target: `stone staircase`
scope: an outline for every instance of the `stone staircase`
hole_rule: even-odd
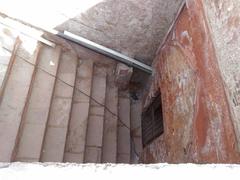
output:
[[[140,154],[141,150],[141,140],[140,122],[141,104],[133,101],[129,96],[128,91],[120,91],[115,83],[115,72],[116,64],[107,65],[100,61],[96,61],[91,56],[87,57],[82,57],[72,49],[66,47],[60,43],[54,42],[57,46],[53,47],[49,46],[35,39],[16,33],[12,30],[0,25],[1,30],[0,39],[1,46],[0,71],[0,162],[11,162],[15,161],[30,162],[65,162],[88,163],[137,163],[137,159],[136,154]]]

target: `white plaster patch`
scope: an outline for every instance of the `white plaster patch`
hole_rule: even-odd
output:
[[[185,37],[189,38],[189,36],[188,31],[184,31],[181,33],[181,37]]]

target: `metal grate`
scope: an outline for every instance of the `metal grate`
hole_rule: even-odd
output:
[[[147,109],[143,112],[142,117],[142,142],[144,147],[149,144],[156,138],[163,134],[164,129],[163,126],[163,118],[162,113],[161,100],[160,95],[158,95]]]

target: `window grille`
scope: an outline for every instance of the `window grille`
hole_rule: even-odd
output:
[[[160,95],[158,95],[153,101],[147,109],[143,112],[142,117],[142,142],[144,147],[149,144],[155,139],[160,136],[163,132],[164,131],[162,111],[161,100]]]

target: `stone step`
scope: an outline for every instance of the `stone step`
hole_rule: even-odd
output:
[[[131,144],[130,131],[130,104],[129,93],[127,92],[121,92],[121,94],[119,94],[119,112],[118,127],[117,146],[117,163],[130,163]],[[124,126],[123,124],[124,122]]]
[[[105,109],[104,125],[103,138],[102,160],[103,163],[116,163],[117,157],[117,135],[118,107],[118,89],[114,83],[114,76],[112,75],[113,76],[108,76],[107,82],[106,93],[106,104],[105,104],[108,109],[109,110]],[[111,112],[107,111],[110,110]]]
[[[10,28],[0,23],[0,47],[6,50],[11,51],[13,50],[15,41],[16,41],[17,36],[18,38],[18,33]]]
[[[79,62],[79,66],[77,70],[77,75],[76,79],[74,92],[72,105],[71,116],[68,130],[64,156],[64,162],[71,162],[82,163],[84,159],[85,144],[87,124],[89,113],[90,99],[89,97],[91,93],[92,84],[93,68],[93,64],[91,60],[82,60]]]
[[[33,75],[35,71],[35,66],[39,51],[41,46],[37,45],[37,41],[30,40],[28,39],[21,44],[24,48],[17,50],[15,59],[11,69],[11,73],[9,75],[5,88],[4,94],[2,94],[0,108],[0,159],[1,162],[8,162],[13,160],[15,153],[15,146],[17,139],[23,113],[29,92]],[[21,51],[25,51],[25,54],[28,54],[28,59],[22,55]],[[31,48],[28,46],[24,46],[27,44],[31,44]]]
[[[12,50],[7,50],[3,47],[0,47],[0,103],[1,101],[5,90],[6,84],[10,75],[11,69],[12,71],[13,64],[16,58],[16,56],[17,50],[18,50],[21,43],[21,41],[17,38],[14,44],[14,46]]]
[[[106,86],[106,81],[107,75],[106,68],[95,65],[94,68],[92,88],[91,96],[92,98],[90,102],[90,108],[88,122],[87,130],[86,145],[84,160],[85,163],[101,163],[102,149],[103,141],[104,115],[105,109],[104,104],[105,106]]]
[[[130,121],[132,139],[131,146],[131,164],[135,164],[138,163],[139,159],[139,155],[141,154],[142,150],[142,144],[141,121],[142,103],[140,100],[132,100],[131,103],[131,123]]]
[[[41,157],[41,162],[63,162],[64,153],[67,133],[68,129],[68,125],[70,117],[72,102],[74,88],[77,66],[78,60],[77,56],[72,53],[68,51],[69,52],[62,52],[60,59],[59,65],[59,69],[57,74],[58,80],[57,78],[54,92],[51,106],[49,116],[48,123],[44,140]]]
[[[1,94],[3,94],[4,88],[6,84],[7,80],[9,76],[9,73],[11,70],[14,59],[15,59],[16,51],[17,50],[19,45],[20,45],[20,41],[16,33],[12,32],[11,29],[8,28],[0,24],[0,102],[1,100]]]
[[[22,119],[23,123],[22,128],[19,135],[20,138],[17,147],[16,161],[26,161],[28,162],[39,161],[41,152],[44,135],[49,113],[50,106],[56,78],[55,77],[57,73],[59,58],[61,53],[61,49],[58,45],[55,49],[47,46],[44,46],[41,51],[39,55],[39,62],[36,73],[35,78],[33,82],[31,92],[29,96],[29,99],[26,105],[24,114]]]

